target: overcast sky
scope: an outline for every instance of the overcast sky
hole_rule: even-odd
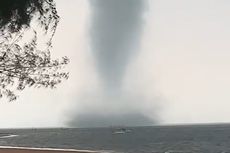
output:
[[[104,92],[102,84],[104,78],[101,75],[93,49],[96,45],[92,43],[92,18],[93,8],[91,3],[86,0],[68,0],[68,4],[65,0],[56,0],[58,12],[61,17],[60,23],[54,39],[54,47],[52,51],[53,57],[69,56],[71,61],[67,69],[70,73],[70,79],[66,81],[55,90],[36,90],[30,89],[21,93],[19,99],[15,102],[9,103],[3,100],[0,104],[0,127],[43,127],[66,126],[74,122],[74,126],[81,126],[81,119],[77,117],[85,115],[88,120],[90,115],[108,116],[114,120],[121,110],[122,117],[127,112],[127,119],[133,119],[130,114],[138,118],[144,116],[155,124],[207,123],[220,122],[230,122],[230,93],[230,44],[230,22],[229,18],[230,14],[230,0],[151,0],[147,1],[140,12],[142,20],[135,18],[131,19],[142,23],[133,29],[139,30],[138,34],[134,35],[136,41],[130,44],[134,46],[138,45],[138,49],[126,63],[126,67],[120,78],[122,83],[122,87],[121,91],[126,91],[122,96],[118,98],[113,95],[109,97]],[[108,105],[107,101],[111,101]]]

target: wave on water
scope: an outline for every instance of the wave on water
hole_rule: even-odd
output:
[[[20,136],[18,135],[9,134],[1,136],[0,135],[0,139],[10,138]]]
[[[98,151],[86,150],[69,149],[65,149],[51,148],[41,148],[27,147],[21,147],[7,146],[0,146],[0,149],[12,149],[27,150],[35,150],[42,151],[40,150],[47,151],[74,151],[78,152],[91,153],[99,153]]]

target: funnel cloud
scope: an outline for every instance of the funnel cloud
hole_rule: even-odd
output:
[[[91,10],[91,27],[90,31],[91,35],[91,43],[92,53],[95,57],[100,77],[103,79],[105,86],[114,89],[120,86],[122,81],[125,70],[132,57],[137,50],[141,35],[141,32],[144,9],[144,0],[90,0]]]

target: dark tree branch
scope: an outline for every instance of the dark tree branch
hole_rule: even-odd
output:
[[[28,87],[33,87],[38,88],[42,87],[49,88],[55,88],[57,84],[61,83],[62,79],[68,79],[69,73],[60,71],[69,61],[68,57],[64,57],[60,60],[52,60],[50,56],[50,49],[52,46],[52,40],[56,30],[59,21],[59,17],[56,10],[55,3],[51,0],[1,0],[0,5],[0,97],[6,96],[11,101],[16,99],[17,97],[15,93],[16,91],[20,91]],[[37,38],[37,31],[30,26],[32,19],[36,21],[45,32],[47,34],[49,33],[50,36],[46,44],[45,50],[39,50],[37,46],[38,41]],[[23,44],[24,45],[20,44],[21,39],[25,33],[28,29],[32,29],[34,36],[30,41]]]

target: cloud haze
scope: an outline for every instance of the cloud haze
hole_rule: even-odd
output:
[[[59,58],[63,56],[69,56],[71,61],[67,68],[70,73],[70,78],[54,90],[29,89],[21,93],[17,103],[8,103],[0,98],[0,114],[1,127],[49,127],[72,126],[77,127],[116,124],[122,124],[126,121],[130,121],[128,125],[134,125],[133,118],[136,118],[136,125],[154,123],[158,124],[197,123],[230,122],[229,104],[230,98],[229,90],[230,84],[230,44],[230,22],[229,18],[230,12],[230,1],[224,0],[147,0],[146,6],[143,2],[134,0],[130,3],[138,2],[140,5],[131,4],[129,9],[134,9],[133,14],[128,13],[123,17],[127,23],[115,22],[122,19],[113,17],[109,18],[109,14],[98,13],[108,11],[102,7],[114,5],[117,9],[120,2],[126,3],[119,10],[118,14],[124,13],[129,1],[121,0],[109,1],[101,0],[70,0],[56,0],[58,12],[61,18],[53,43],[52,56]],[[115,9],[109,8],[110,13],[116,13]],[[110,43],[112,43],[111,48],[107,53]],[[101,22],[104,19],[111,22]],[[107,3],[103,5],[99,4],[103,2]],[[114,22],[114,26],[109,24]],[[111,26],[106,28],[106,24]],[[113,43],[113,39],[118,41]]]

